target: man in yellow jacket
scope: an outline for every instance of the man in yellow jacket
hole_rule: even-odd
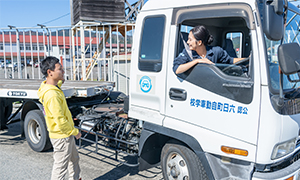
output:
[[[74,127],[74,123],[63,92],[60,88],[64,80],[64,71],[62,66],[57,58],[49,56],[41,62],[40,66],[42,74],[46,77],[46,81],[42,82],[40,87],[38,91],[39,101],[43,104],[45,117],[50,139],[54,150],[53,154],[54,162],[51,178],[51,180],[56,180],[65,179],[68,170],[69,172],[69,179],[78,180],[80,172],[78,151],[77,151],[74,137],[78,140],[81,136],[79,130]]]

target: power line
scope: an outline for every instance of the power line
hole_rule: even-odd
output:
[[[52,20],[42,23],[40,24],[47,24],[51,22],[55,21],[64,17],[70,14],[71,13],[67,13],[67,14],[61,16]]]

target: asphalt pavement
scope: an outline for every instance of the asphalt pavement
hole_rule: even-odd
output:
[[[46,152],[36,152],[31,149],[25,139],[20,136],[21,130],[20,121],[9,125],[7,130],[0,131],[0,177],[4,180],[50,180],[53,161],[52,155],[53,151],[49,150]],[[138,171],[138,167],[129,167],[106,157],[114,157],[114,152],[110,150],[101,148],[99,152],[101,154],[96,154],[83,149],[79,149],[81,173],[82,180],[113,180],[117,179],[128,180],[159,180],[163,179],[160,167],[156,167],[143,171]]]

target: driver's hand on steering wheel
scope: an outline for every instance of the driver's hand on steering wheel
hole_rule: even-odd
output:
[[[194,59],[199,62],[197,63],[202,63],[211,64],[215,64],[213,62],[206,58],[201,58],[203,59]]]
[[[238,62],[243,60],[248,58],[233,58],[234,60],[233,59],[233,64],[239,63]]]

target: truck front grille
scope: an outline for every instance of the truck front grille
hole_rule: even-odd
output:
[[[300,158],[300,151],[299,151],[293,155],[291,161],[289,162],[293,163],[299,160]]]

